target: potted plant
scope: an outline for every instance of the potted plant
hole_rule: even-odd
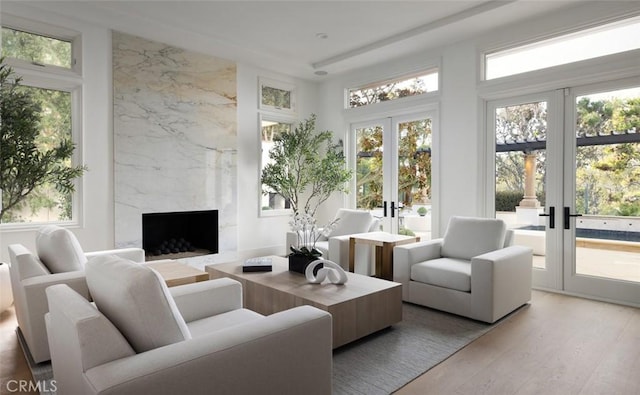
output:
[[[0,188],[2,192],[2,203],[0,211],[0,221],[11,208],[17,207],[38,187],[51,182],[59,192],[69,193],[74,191],[74,179],[81,176],[87,170],[85,166],[70,167],[63,164],[71,159],[75,146],[70,140],[63,140],[60,145],[43,150],[36,143],[41,131],[41,106],[29,90],[20,89],[21,78],[15,77],[12,68],[5,64],[4,58],[0,58],[0,117],[1,121],[0,162]]]
[[[263,193],[276,193],[288,201],[293,213],[291,224],[293,230],[298,233],[299,243],[297,248],[290,246],[292,256],[303,256],[309,259],[316,259],[322,255],[315,247],[315,242],[322,233],[316,225],[314,217],[318,206],[327,200],[334,191],[347,192],[347,181],[351,178],[352,172],[346,168],[346,162],[340,145],[332,142],[332,131],[317,132],[315,128],[316,115],[312,114],[309,118],[299,123],[293,131],[283,133],[274,138],[274,144],[269,153],[270,163],[263,168],[261,175],[261,182],[264,187]],[[323,229],[329,232],[333,223]]]
[[[425,216],[427,214],[428,210],[423,206],[422,206],[417,209],[417,213],[421,216]]]

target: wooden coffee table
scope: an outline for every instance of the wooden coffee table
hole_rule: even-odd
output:
[[[229,277],[242,283],[244,307],[264,315],[268,315],[302,305],[310,305],[329,312],[333,320],[333,349],[392,325],[402,320],[402,295],[401,284],[348,272],[348,282],[342,286],[329,283],[317,284],[308,283],[305,276],[288,270],[288,262],[286,258],[271,255],[273,270],[269,272],[242,272],[241,262],[208,265],[205,268],[211,278]]]
[[[162,260],[154,261],[145,264],[158,272],[159,272],[165,281],[168,287],[181,285],[203,281],[209,280],[209,274],[176,260]]]

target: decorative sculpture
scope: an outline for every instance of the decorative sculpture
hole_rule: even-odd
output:
[[[346,273],[341,266],[332,261],[324,259],[317,259],[308,265],[305,271],[305,276],[310,283],[316,284],[320,284],[327,278],[331,283],[340,285],[345,284],[348,280]],[[323,267],[319,269],[316,275],[313,274],[315,267],[319,265],[323,263]]]

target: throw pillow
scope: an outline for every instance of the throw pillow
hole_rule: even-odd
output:
[[[330,237],[362,233],[368,232],[371,226],[373,218],[371,214],[367,211],[348,209],[339,209],[335,217],[340,219],[329,236]]]
[[[469,260],[473,257],[503,248],[504,244],[506,229],[506,224],[501,219],[462,217],[452,217],[445,232],[441,249],[441,253],[443,257],[462,259]]]
[[[162,277],[154,270],[144,265],[112,255],[95,257],[86,264],[86,278],[89,291],[97,307],[123,334],[137,353],[146,351],[185,340],[190,339],[191,335]]]
[[[74,234],[68,229],[53,225],[47,225],[39,228],[36,238],[36,248],[38,256],[44,265],[53,273],[57,273],[83,270],[87,260],[81,247]]]

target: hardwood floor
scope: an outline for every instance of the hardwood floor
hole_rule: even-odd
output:
[[[425,394],[640,394],[640,309],[611,304],[539,291],[534,291],[532,304],[517,314],[508,318],[497,327],[398,391],[399,395]]]
[[[640,309],[633,308],[534,290],[532,304],[513,316],[448,359],[396,392],[400,395],[429,394],[640,394]],[[0,353],[1,383],[0,394],[11,394],[7,387],[8,380],[30,380],[31,376],[17,341],[15,333],[16,319],[12,308],[0,315]]]

